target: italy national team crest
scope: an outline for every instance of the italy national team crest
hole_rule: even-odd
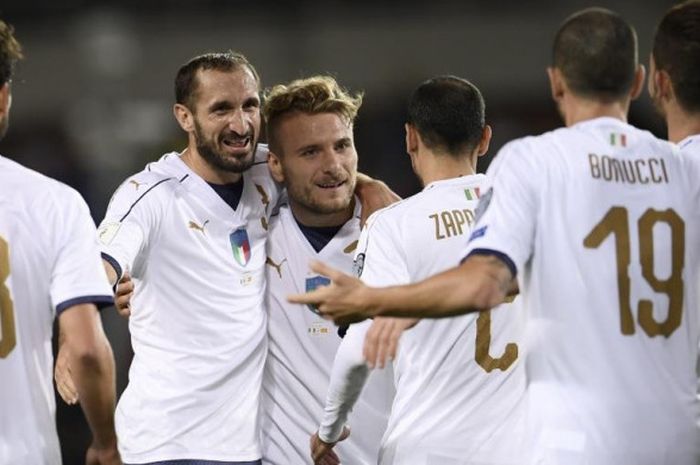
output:
[[[305,284],[305,288],[306,292],[313,291],[319,287],[329,285],[331,281],[329,278],[321,276],[313,276],[315,277],[306,278]],[[308,305],[309,309],[313,312],[317,314],[319,313],[317,308],[312,305]]]
[[[246,266],[250,260],[251,254],[251,248],[247,232],[245,228],[239,228],[230,234],[230,241],[234,258],[242,266]]]

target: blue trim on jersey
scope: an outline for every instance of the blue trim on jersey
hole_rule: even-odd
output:
[[[122,276],[122,269],[119,263],[111,256],[104,252],[101,252],[101,258],[109,263],[117,274],[117,280],[112,287],[113,292],[116,294],[117,286],[119,281]]]
[[[317,253],[321,251],[335,236],[343,227],[345,223],[338,226],[322,227],[306,226],[301,223],[295,218],[295,220],[299,228],[307,240]]]
[[[246,461],[235,461],[237,462],[227,461],[199,460],[194,459],[182,459],[178,460],[171,460],[134,464],[123,463],[126,465],[262,465],[262,460]]]
[[[461,265],[464,261],[471,256],[493,256],[497,258],[503,262],[509,269],[514,279],[517,275],[517,268],[515,264],[511,258],[507,255],[499,251],[494,250],[485,248],[478,248],[473,250],[459,262]]]
[[[159,185],[165,182],[174,179],[176,179],[171,177],[162,180],[158,182],[152,186],[147,190],[131,205],[129,209],[118,222],[122,222],[131,212],[136,204],[143,198],[152,190]]]
[[[61,303],[56,306],[56,314],[58,315],[67,309],[73,306],[87,303],[91,303],[96,305],[99,310],[103,308],[114,304],[114,300],[112,296],[98,295],[94,295],[92,296],[85,296],[73,298],[68,300]]]

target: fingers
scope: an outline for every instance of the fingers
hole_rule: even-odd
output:
[[[314,260],[310,264],[310,269],[314,272],[327,277],[331,279],[331,281],[336,282],[348,276],[347,275],[327,265],[322,262]]]
[[[131,313],[131,300],[133,296],[134,284],[127,270],[118,283],[115,295],[115,306],[119,314],[124,317],[129,317]]]
[[[73,405],[77,403],[79,399],[77,391],[72,381],[70,374],[59,374],[58,371],[55,375],[56,386],[59,394],[65,403],[69,405]]]
[[[66,349],[59,349],[59,350],[56,360],[56,364],[54,372],[54,377],[57,390],[62,399],[70,406],[78,402],[78,394],[77,389],[73,383],[71,370],[68,361],[68,354]]]

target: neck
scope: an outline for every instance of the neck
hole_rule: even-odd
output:
[[[564,103],[563,114],[566,127],[571,126],[580,122],[602,117],[611,117],[627,123],[627,115],[629,108],[629,100],[610,102],[612,103],[606,103],[582,98],[569,94]]]
[[[289,203],[291,211],[296,220],[303,225],[309,227],[326,227],[341,226],[351,219],[354,213],[355,199],[352,200],[348,207],[337,212],[329,213],[322,213],[311,209],[297,202],[290,198]]]
[[[207,182],[214,184],[228,184],[237,182],[242,178],[242,173],[232,172],[218,169],[211,166],[199,153],[195,145],[191,142],[181,155],[181,160],[195,173]]]
[[[689,113],[676,106],[676,108],[666,108],[665,117],[668,129],[668,139],[670,142],[677,143],[692,135],[700,134],[700,113]]]
[[[427,153],[420,154],[420,166],[417,168],[416,173],[424,186],[436,181],[456,178],[468,175],[474,175],[476,172],[476,157],[472,154],[464,154],[458,158],[447,154],[437,154],[429,150]]]

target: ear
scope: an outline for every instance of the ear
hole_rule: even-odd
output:
[[[6,119],[9,113],[12,101],[10,90],[10,85],[8,81],[0,87],[0,120]]]
[[[482,132],[482,136],[477,149],[477,157],[483,155],[487,153],[492,136],[492,128],[487,124],[484,128]]]
[[[406,135],[405,139],[406,143],[406,152],[411,155],[413,155],[417,152],[419,144],[419,135],[414,127],[410,123],[405,123],[405,129]]]
[[[268,159],[267,161],[269,170],[273,179],[279,184],[283,184],[285,180],[283,167],[281,163],[280,157],[271,151],[268,151]]]
[[[176,119],[181,127],[184,131],[189,133],[195,131],[194,116],[189,108],[182,104],[176,103],[173,108],[173,112]]]
[[[634,100],[639,97],[639,96],[643,90],[645,79],[646,72],[644,65],[638,64],[636,69],[632,88],[631,87],[630,96],[632,100]]]
[[[563,78],[559,69],[554,67],[547,67],[547,73],[549,78],[551,94],[553,99],[558,102],[563,98],[565,91],[565,86]]]

